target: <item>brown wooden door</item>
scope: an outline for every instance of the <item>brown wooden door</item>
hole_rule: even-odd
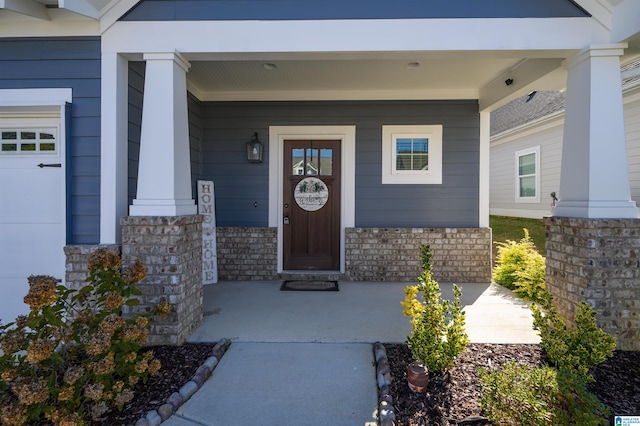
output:
[[[283,269],[288,270],[340,270],[340,176],[341,172],[340,149],[340,140],[285,140],[284,144],[283,233]]]

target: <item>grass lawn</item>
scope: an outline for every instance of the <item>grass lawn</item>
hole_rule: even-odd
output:
[[[490,216],[490,227],[492,228],[493,242],[493,258],[496,259],[497,253],[497,249],[496,242],[506,242],[507,240],[518,241],[524,237],[524,233],[523,228],[528,229],[530,235],[538,251],[541,255],[545,256],[545,226],[542,220],[497,216]]]

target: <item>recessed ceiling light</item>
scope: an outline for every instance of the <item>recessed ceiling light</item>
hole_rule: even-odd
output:
[[[416,68],[420,66],[421,65],[420,62],[408,62],[405,66],[408,68]]]
[[[265,63],[264,65],[263,63],[263,68],[267,70],[274,70],[278,68],[276,64],[270,63]]]

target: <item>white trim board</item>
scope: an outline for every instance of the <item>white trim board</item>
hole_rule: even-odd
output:
[[[345,228],[355,227],[355,146],[356,126],[269,126],[269,150],[268,154],[269,168],[269,193],[268,226],[277,228],[278,241],[277,272],[281,273],[283,269],[282,251],[283,247],[283,233],[282,226],[283,208],[283,169],[284,139],[311,139],[320,140],[341,139],[341,160],[342,164],[341,183],[341,216],[340,245],[341,249],[340,260],[340,270],[343,274],[345,270]]]

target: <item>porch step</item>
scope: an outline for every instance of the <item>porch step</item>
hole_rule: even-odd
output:
[[[280,278],[284,281],[298,280],[303,281],[307,280],[310,281],[339,281],[344,280],[344,274],[334,271],[287,271],[280,274]]]

